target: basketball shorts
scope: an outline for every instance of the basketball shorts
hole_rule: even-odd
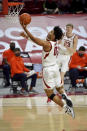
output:
[[[59,72],[57,64],[56,65],[45,67],[43,69],[43,85],[44,89],[54,89],[55,87],[59,87],[61,83],[61,81],[60,72]]]
[[[57,64],[59,69],[61,69],[61,72],[65,72],[69,70],[68,63],[69,65],[70,55],[65,55],[59,54],[57,60]]]

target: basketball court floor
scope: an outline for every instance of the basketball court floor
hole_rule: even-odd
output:
[[[87,131],[87,96],[85,93],[84,95],[80,94],[74,94],[72,95],[68,94],[72,100],[74,105],[75,115],[75,119],[71,119],[73,118],[64,113],[64,110],[61,110],[54,102],[48,103],[47,102],[47,98],[42,87],[42,79],[38,79],[37,81],[36,88],[37,93],[32,93],[26,96],[18,95],[13,95],[11,91],[10,93],[10,87],[6,88],[2,88],[2,86],[0,86],[0,131]],[[65,88],[67,89],[69,85],[66,85]],[[2,83],[1,81],[0,79],[0,83]]]
[[[61,110],[56,104],[52,102],[48,104],[47,103],[47,97],[44,95],[36,95],[36,96],[32,94],[31,96],[23,97],[5,98],[0,98],[0,131],[87,131],[87,96],[85,95],[74,95],[70,96],[74,104],[75,115],[75,119],[70,118],[72,117],[64,113],[64,110]]]

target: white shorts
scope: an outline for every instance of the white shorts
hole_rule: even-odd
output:
[[[61,69],[61,72],[65,72],[68,71],[69,67],[68,66],[70,58],[70,55],[66,55],[58,54],[57,63],[59,69]]]
[[[61,83],[61,79],[59,70],[57,64],[56,65],[50,66],[43,68],[43,83],[44,89],[52,89],[56,87],[59,87]]]

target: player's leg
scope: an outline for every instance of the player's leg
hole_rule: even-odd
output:
[[[56,91],[57,90],[60,95],[61,93],[62,99],[64,99],[65,100],[67,105],[71,107],[73,107],[72,101],[71,100],[67,95],[65,91],[63,86],[59,87],[56,87]]]
[[[51,67],[47,67],[43,69],[43,81],[44,89],[49,99],[50,99],[56,103],[57,104],[61,106],[62,107],[63,107],[63,103],[61,99],[60,100],[59,96],[55,95],[53,91],[53,90],[55,86],[55,79],[54,81],[55,77],[55,75],[56,69],[55,71],[56,66],[49,66]]]
[[[74,113],[72,113],[72,111],[68,105],[64,104],[64,103],[61,98],[57,95],[54,94],[53,90],[57,83],[56,83],[58,80],[58,71],[55,69],[59,66],[56,65],[55,66],[48,68],[44,68],[43,71],[43,79],[44,89],[48,97],[57,104],[65,109],[65,112],[70,115],[74,118]]]
[[[55,80],[56,86],[55,84],[57,92],[60,94],[61,94],[63,100],[64,99],[65,100],[67,105],[70,106],[72,106],[72,103],[69,99],[68,101],[68,97],[64,89],[64,87],[61,83],[61,75],[59,69],[56,74]]]
[[[57,90],[59,94],[61,94],[63,100],[65,100],[67,106],[65,108],[65,113],[66,113],[72,116],[72,118],[75,118],[75,112],[74,114],[73,104],[71,100],[67,95],[65,91],[63,86],[55,89]]]
[[[66,101],[66,103],[68,106],[70,106],[70,107],[72,106],[72,103],[71,100],[68,97],[63,87],[63,85],[61,84],[61,75],[60,75],[60,71],[58,70],[58,66],[57,65],[53,68],[52,67],[50,68],[51,70],[50,70],[46,74],[45,78],[46,78],[47,83],[49,83],[49,84],[51,88],[56,87],[59,94],[61,94],[62,97]],[[47,104],[48,102],[51,102],[51,99],[48,97],[48,99],[47,99]],[[54,72],[54,74],[52,74]],[[47,74],[49,74],[47,75]],[[55,69],[54,69],[55,68]],[[53,69],[53,70],[52,69]],[[47,77],[47,78],[46,77]],[[62,85],[62,86],[61,85]]]
[[[62,55],[61,68],[61,74],[60,72],[61,76],[62,85],[64,85],[64,77],[69,68],[68,65],[70,58],[70,56],[68,55]]]
[[[60,80],[61,79],[61,81],[64,81],[64,76],[66,72],[68,69],[68,64],[70,57],[69,55],[62,55],[62,61],[61,74],[58,74],[58,82],[59,88],[57,88],[57,90],[62,96],[62,97],[66,102],[68,106],[72,107],[72,105],[73,107],[72,102],[67,95],[64,89],[63,84],[62,86],[60,82],[59,84]],[[60,78],[60,77],[61,77],[61,78]]]
[[[63,84],[61,87],[61,76],[59,71],[58,75],[55,80],[56,86],[56,90],[57,90],[59,94],[61,94],[62,99],[65,100],[65,101],[67,105],[65,111],[66,113],[70,115],[74,118],[75,117],[75,113],[74,113],[72,101],[70,99],[67,95],[64,89]]]
[[[45,89],[45,91],[48,97],[49,98],[53,101],[58,105],[63,108],[64,108],[65,112],[66,113],[74,118],[75,118],[74,112],[72,108],[71,108],[63,102],[61,98],[57,95],[54,94],[53,89]]]
[[[61,84],[64,85],[64,77],[66,72],[61,72],[63,71],[60,72],[61,78]]]
[[[62,102],[62,98],[61,100],[60,97],[58,95],[54,94],[53,89],[44,89],[46,94],[48,97],[50,99],[60,106],[63,107],[64,105],[63,100]]]

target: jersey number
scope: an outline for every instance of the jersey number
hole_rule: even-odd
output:
[[[70,47],[70,42],[69,41],[65,41],[64,44],[64,46]]]
[[[54,50],[54,56],[58,56],[58,47],[55,47]]]

